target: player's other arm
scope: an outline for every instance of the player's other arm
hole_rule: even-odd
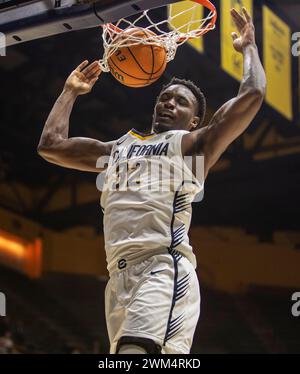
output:
[[[88,66],[88,61],[84,61],[72,72],[66,81],[63,91],[57,100],[52,109],[45,124],[38,147],[38,151],[39,155],[49,162],[65,167],[86,171],[98,172],[102,170],[96,168],[97,159],[101,156],[109,155],[114,142],[103,142],[93,139],[76,137],[72,138],[68,138],[69,128],[69,120],[72,109],[76,99],[80,95],[90,92],[93,86],[96,82],[101,74],[101,70],[97,60]]]
[[[240,38],[236,33],[232,33],[234,48],[244,56],[244,68],[243,79],[237,96],[223,105],[215,114],[207,127],[198,130],[186,135],[188,141],[185,142],[184,154],[203,154],[205,158],[205,177],[209,170],[218,160],[222,154],[232,142],[244,132],[250,124],[259,110],[263,102],[266,88],[266,79],[264,70],[260,60],[257,47],[255,41],[255,29],[251,18],[244,7],[242,17],[237,11],[232,9],[231,14],[240,34]]]

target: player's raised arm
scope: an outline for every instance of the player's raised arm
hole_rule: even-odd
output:
[[[217,161],[230,144],[245,131],[250,124],[261,107],[264,98],[266,86],[266,79],[264,70],[260,60],[255,40],[255,29],[252,19],[244,7],[242,16],[234,9],[231,10],[231,15],[239,32],[240,36],[235,33],[232,34],[234,48],[244,56],[244,68],[243,79],[237,96],[226,103],[216,112],[208,126],[188,134],[183,145],[183,150],[184,154],[201,153],[205,155],[205,175],[207,175],[208,171]]]
[[[69,120],[72,109],[77,96],[89,93],[100,76],[101,72],[99,63],[96,61],[89,65],[86,59],[72,72],[66,81],[63,91],[57,100],[52,109],[45,124],[38,147],[38,153],[46,160],[50,162],[67,168],[71,168],[86,171],[98,172],[102,170],[96,168],[97,159],[101,156],[109,155],[114,142],[102,142],[95,139],[83,138],[68,138],[69,128]]]

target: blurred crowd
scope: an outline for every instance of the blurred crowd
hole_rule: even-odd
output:
[[[64,346],[60,346],[58,351],[53,350],[53,347],[49,347],[49,350],[41,348],[37,348],[38,344],[32,341],[29,342],[26,337],[25,329],[22,322],[18,321],[12,321],[7,317],[0,317],[0,354],[31,354],[35,353],[39,354],[56,353],[75,354],[86,353],[84,349],[71,343],[71,341],[69,345],[67,342]]]
[[[1,317],[0,320],[0,354],[15,354],[22,353],[22,347],[24,339],[23,338],[22,332],[20,328],[21,326],[18,324],[14,330],[11,328],[11,324],[9,319],[7,318],[9,317]]]

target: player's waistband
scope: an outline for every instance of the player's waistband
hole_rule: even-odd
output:
[[[113,273],[122,271],[130,267],[131,266],[146,260],[151,257],[156,255],[163,254],[168,254],[173,256],[178,260],[185,255],[173,249],[165,248],[159,248],[157,249],[151,249],[146,253],[141,255],[140,253],[137,255],[129,255],[112,262],[111,264],[108,264],[107,268],[110,275],[114,274]]]

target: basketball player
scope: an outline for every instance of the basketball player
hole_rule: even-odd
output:
[[[202,188],[190,170],[191,186],[182,181],[180,188],[162,192],[152,191],[104,189],[101,198],[101,204],[104,211],[104,226],[105,246],[110,279],[105,291],[106,303],[105,310],[111,348],[110,353],[189,353],[200,310],[200,297],[198,281],[195,271],[196,261],[187,236],[191,218],[191,201]],[[240,34],[232,33],[234,48],[244,56],[244,74],[238,94],[218,110],[206,127],[201,126],[205,113],[205,99],[199,88],[189,81],[174,79],[162,89],[155,106],[151,134],[144,135],[133,129],[119,139],[107,143],[93,139],[68,137],[70,113],[77,96],[90,92],[101,72],[98,61],[88,65],[88,61],[82,62],[68,77],[63,91],[54,106],[46,122],[38,148],[39,154],[49,162],[68,168],[97,172],[101,171],[96,166],[97,159],[102,156],[110,156],[106,175],[112,175],[114,165],[126,162],[134,171],[138,163],[154,163],[159,159],[168,164],[174,155],[178,157],[204,155],[204,177],[231,143],[246,130],[261,107],[265,95],[266,79],[255,41],[255,32],[253,22],[245,8],[242,15],[232,8],[231,15]]]

